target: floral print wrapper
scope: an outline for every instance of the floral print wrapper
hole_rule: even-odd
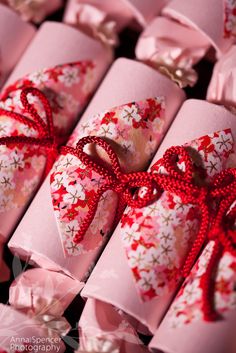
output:
[[[56,26],[52,23],[47,23],[45,27],[41,28],[37,34],[8,81],[1,93],[0,102],[1,116],[0,138],[16,138],[20,137],[40,139],[40,133],[34,125],[31,126],[20,119],[12,118],[9,114],[14,113],[17,117],[24,116],[30,123],[34,124],[33,115],[25,109],[21,96],[26,88],[36,88],[48,99],[54,127],[53,134],[58,146],[65,142],[78,119],[80,114],[88,102],[110,61],[110,54],[99,44],[75,30],[62,25]],[[50,156],[51,151],[41,146],[33,145],[27,144],[13,144],[7,145],[1,144],[0,149],[1,154],[0,161],[0,241],[4,243],[12,233],[43,179],[48,160],[56,156]],[[33,94],[27,94],[28,102],[38,115],[43,124],[49,124],[48,115],[40,99]],[[70,45],[74,45],[75,40],[82,45],[86,43],[84,47],[86,61],[80,49],[74,53],[62,54],[56,49],[58,36],[66,41],[65,50],[70,49]],[[49,52],[42,50],[41,46],[46,38],[55,44],[50,46]],[[95,63],[94,56],[99,53],[105,57],[102,64],[100,57]],[[43,64],[56,64],[59,60],[63,62],[52,67],[42,67]],[[32,70],[28,75],[24,72],[30,65]],[[38,54],[37,60],[32,59]],[[62,63],[68,58],[69,62]],[[76,57],[77,61],[70,60]]]
[[[113,305],[120,309],[134,319],[133,325],[138,331],[145,332],[144,325],[151,333],[155,333],[175,294],[182,282],[181,276],[176,276],[180,271],[197,233],[199,225],[199,211],[197,207],[192,205],[183,205],[180,198],[169,192],[164,192],[156,202],[141,209],[127,208],[117,228],[92,273],[82,292],[83,296],[100,300]],[[227,167],[235,165],[234,145],[236,130],[235,116],[223,108],[203,101],[189,100],[184,103],[161,145],[152,163],[152,172],[165,173],[161,163],[161,159],[165,151],[172,146],[179,145],[184,145],[191,153],[196,170],[201,177],[205,175],[206,180],[210,179],[216,174]],[[122,277],[122,287],[120,282]]]
[[[181,23],[194,29],[205,37],[213,48],[215,49],[217,59],[219,59],[232,45],[235,41],[235,14],[236,4],[234,0],[211,0],[206,2],[203,0],[196,2],[193,0],[190,1],[186,0],[174,0],[165,7],[162,14],[180,22]],[[202,11],[203,7],[205,11]]]
[[[0,89],[4,83],[11,72],[19,60],[24,51],[29,44],[31,40],[32,40],[36,30],[32,25],[24,22],[15,12],[0,4]]]
[[[221,320],[210,322],[205,321],[203,317],[202,308],[203,293],[200,281],[205,272],[213,250],[214,241],[207,244],[188,277],[180,289],[165,317],[163,321],[150,344],[150,348],[160,349],[167,353],[177,352],[190,353],[202,353],[209,352],[220,353],[224,351],[231,353],[235,352],[236,344],[235,336],[236,312],[236,295],[235,291],[236,279],[236,270],[235,272],[236,258],[232,254],[226,251],[223,254],[218,264],[215,279],[214,301],[216,310],[221,316]],[[199,335],[201,339],[199,342]]]
[[[103,178],[93,170],[87,167],[74,155],[68,154],[60,156],[56,162],[49,178],[47,178],[16,231],[9,244],[10,249],[24,258],[30,257],[30,261],[44,267],[64,272],[82,281],[86,279],[108,238],[112,229],[117,203],[117,195],[112,191],[107,191],[100,200],[94,220],[91,224],[82,242],[77,245],[73,240],[74,236],[88,213],[89,207],[89,200],[104,182]],[[125,59],[120,59],[115,63],[103,82],[80,122],[77,126],[68,142],[68,146],[74,147],[80,138],[87,136],[100,136],[110,143],[118,156],[123,170],[127,172],[145,170],[162,139],[179,106],[184,98],[183,92],[168,79],[142,64]],[[87,152],[98,159],[106,157],[100,148],[95,149],[89,148]],[[46,217],[41,213],[44,220],[45,229],[42,228],[38,210],[44,208]],[[47,248],[35,231],[35,230],[47,237]],[[39,226],[31,229],[33,218]],[[119,104],[114,108],[108,105],[115,103]],[[152,80],[154,75],[157,80]],[[94,114],[99,111],[104,113]],[[131,79],[135,78],[135,84]],[[150,77],[153,83],[150,85]]]

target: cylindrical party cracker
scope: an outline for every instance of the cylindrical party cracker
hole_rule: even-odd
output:
[[[163,17],[156,17],[145,29],[139,38],[135,51],[137,59],[142,61],[155,68],[183,87],[188,85],[193,86],[197,79],[197,75],[193,68],[194,65],[203,58],[210,47],[210,44],[203,34],[192,27],[184,25],[169,18]]]
[[[41,352],[45,351],[46,346],[48,351],[52,351],[65,352],[65,347],[61,337],[66,335],[71,328],[69,324],[63,315],[64,312],[80,290],[80,283],[61,274],[41,269],[32,269],[20,274],[10,286],[9,300],[10,306],[0,305],[1,328],[0,347],[4,348],[7,352],[26,351],[36,351]]]
[[[1,141],[14,135],[24,136],[25,142],[18,146],[13,143],[10,147],[1,143],[1,168],[0,177],[1,181],[0,232],[1,242],[5,242],[14,229],[28,204],[38,187],[42,179],[44,171],[55,158],[56,146],[66,140],[83,110],[112,60],[112,54],[109,48],[82,33],[75,29],[59,23],[47,22],[42,25],[37,34],[8,80],[2,92],[0,103],[1,111]],[[35,137],[42,140],[46,135],[52,143],[47,151],[43,147],[27,144],[27,138]],[[41,91],[40,97],[30,98],[30,94],[26,94],[25,99],[21,96],[28,87],[33,87]],[[33,126],[29,129],[27,118],[23,120],[18,116],[13,118],[9,111],[26,116],[31,120],[36,119]],[[23,99],[28,100],[26,109],[22,105]],[[42,117],[42,121],[38,122],[37,113]],[[44,126],[44,120],[53,127]],[[45,96],[49,101],[45,107]],[[38,111],[32,113],[32,107]],[[40,94],[36,92],[32,96]]]
[[[79,334],[80,340],[79,347],[79,351],[112,352],[116,352],[129,353],[133,352],[138,353],[143,353],[148,352],[148,348],[144,346],[133,328],[126,319],[122,312],[117,310],[113,306],[97,300],[87,299],[85,306],[79,321]]]
[[[64,21],[69,24],[85,28],[90,26],[90,33],[94,35],[102,34],[106,37],[109,37],[115,30],[119,32],[126,26],[130,24],[135,20],[144,28],[150,20],[161,11],[161,10],[168,2],[168,0],[155,1],[151,0],[144,1],[140,0],[118,0],[112,4],[109,0],[98,1],[100,0],[69,0],[64,17]]]
[[[236,104],[235,87],[236,83],[236,79],[235,75],[236,71],[235,61],[236,57],[236,46],[232,46],[228,52],[221,57],[221,58],[215,65],[210,83],[208,89],[207,96],[207,100],[214,103],[223,105],[235,112]]]
[[[44,22],[38,31],[37,34],[12,73],[5,86],[8,85],[30,73],[59,65],[81,61],[93,61],[95,66],[94,75],[97,82],[100,80],[112,59],[112,54],[110,49],[103,46],[99,41],[95,41],[79,31],[57,22]]]
[[[20,57],[32,39],[35,33],[35,29],[33,25],[28,24],[21,20],[19,16],[5,6],[0,4],[0,88],[14,67],[17,63]]]
[[[178,207],[177,201],[166,192],[154,203],[141,209],[128,208],[111,238],[82,291],[82,295],[89,298],[102,301],[113,305],[136,320],[133,324],[137,330],[145,332],[142,325],[146,326],[150,332],[155,333],[178,288],[180,277],[176,283],[175,276],[179,272],[178,268],[183,262],[189,247],[197,232],[195,221],[196,216],[188,218],[185,213],[190,210],[185,206],[184,211]],[[216,139],[215,145],[221,148],[221,138],[224,134],[224,129],[231,129],[234,139],[236,132],[236,123],[234,115],[223,108],[203,101],[195,100],[189,100],[184,103],[160,146],[152,164],[158,161],[163,155],[166,150],[172,146],[187,144],[193,148],[202,143],[203,151],[208,151],[204,144],[214,137],[201,138],[219,131],[223,131]],[[216,170],[222,168],[220,156],[221,151],[219,149],[217,157]],[[182,219],[176,225],[176,214]],[[231,144],[227,143],[227,148],[231,148]],[[209,153],[215,152],[209,148]],[[212,174],[216,173],[213,167]],[[191,141],[196,141],[194,145]]]
[[[125,59],[120,59],[115,62],[83,116],[71,137],[69,144],[74,146],[81,137],[89,135],[95,135],[108,139],[119,156],[121,164],[124,170],[128,171],[145,169],[152,154],[159,144],[180,105],[184,99],[184,93],[168,79],[143,64]],[[97,212],[97,221],[90,228],[91,236],[85,237],[85,241],[81,246],[74,244],[73,237],[79,225],[78,216],[83,217],[87,209],[86,202],[79,205],[81,197],[86,200],[82,194],[78,200],[71,198],[69,194],[63,196],[62,202],[57,202],[59,193],[64,192],[67,188],[60,189],[60,174],[63,170],[60,157],[57,171],[57,164],[52,176],[45,181],[15,233],[9,244],[10,249],[24,259],[29,257],[32,262],[44,267],[64,272],[82,281],[86,278],[89,270],[98,256],[104,243],[103,236],[105,240],[111,230],[117,202],[115,195],[112,191]],[[83,177],[79,173],[76,178],[70,185],[75,185],[75,191],[67,189],[69,193],[79,195],[81,191],[92,187],[91,193],[98,188],[99,175]],[[42,241],[41,234],[47,238],[47,245]],[[73,159],[72,164],[80,165],[78,159]],[[71,218],[62,215],[65,211]],[[66,175],[74,175],[67,170]],[[65,160],[64,165],[69,165]],[[61,241],[61,236],[63,241],[63,247]],[[81,190],[77,189],[82,185]]]
[[[235,41],[235,10],[236,6],[234,1],[228,0],[211,0],[207,1],[201,0],[197,1],[191,0],[173,0],[163,9],[163,15],[174,19],[185,25],[193,28],[202,34],[206,38],[216,51],[217,59],[225,52],[226,52]]]

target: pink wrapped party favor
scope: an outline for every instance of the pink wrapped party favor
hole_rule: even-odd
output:
[[[182,87],[189,86],[187,85],[193,86],[197,80],[197,75],[193,68],[194,65],[204,57],[210,46],[209,40],[200,32],[194,28],[168,18],[162,17],[157,17],[146,28],[139,38],[136,48],[136,58],[157,69],[162,73],[166,75]]]
[[[36,23],[40,23],[44,18],[52,13],[61,7],[63,2],[62,0],[49,0],[51,1],[43,0],[27,0],[29,1],[23,0],[0,0],[0,2],[8,6],[15,11],[21,16],[23,20],[28,21],[32,21]]]
[[[232,46],[228,52],[221,57],[221,58],[215,65],[212,76],[211,81],[208,88],[207,96],[207,100],[218,104],[222,104],[235,113],[236,103],[236,96],[235,92],[236,78],[236,67],[235,63],[236,57],[236,46]]]
[[[82,296],[112,305],[129,315],[134,328],[140,332],[147,333],[147,329],[154,334],[158,327],[182,281],[180,270],[184,263],[199,229],[199,210],[198,206],[189,202],[183,203],[181,198],[173,193],[179,188],[176,186],[169,190],[174,190],[174,192],[164,191],[157,200],[149,205],[142,208],[127,208],[120,222],[82,291]],[[169,147],[184,145],[194,160],[194,171],[199,178],[205,177],[205,183],[210,182],[215,174],[228,167],[235,165],[234,142],[236,135],[236,123],[235,116],[222,107],[199,100],[188,100],[182,106],[164,139],[152,163],[151,171],[154,175],[166,173],[164,159],[160,159]],[[178,166],[184,168],[183,160],[180,155]],[[184,184],[182,197],[187,197],[187,189]],[[166,346],[170,342],[172,335],[167,335]],[[169,352],[176,352],[176,347]],[[179,350],[179,352],[183,351],[183,345]],[[184,173],[180,180],[184,180]],[[186,353],[191,351],[185,349]]]
[[[236,6],[235,1],[229,0],[207,0],[209,1],[201,0],[196,1],[194,0],[172,0],[163,10],[162,15],[166,16],[186,26],[194,29],[205,37],[216,51],[216,57],[218,58],[225,52],[226,52],[235,41],[236,19],[236,13],[235,15]]]
[[[82,351],[89,352],[99,352],[116,353],[120,352],[125,353],[143,353],[148,352],[148,348],[144,346],[133,328],[126,319],[123,313],[111,305],[105,303],[98,300],[88,299],[86,303],[79,322],[79,330],[80,344],[78,353]]]
[[[69,0],[64,17],[64,22],[83,29],[87,31],[92,35],[101,39],[106,43],[115,44],[117,41],[116,34],[129,24],[134,20],[140,24],[144,28],[150,20],[161,11],[162,8],[167,4],[169,0],[148,0],[144,1],[140,0],[116,0],[114,3],[109,0]]]
[[[94,144],[94,148],[87,148],[85,152],[93,155],[96,164],[102,159],[106,159],[106,163],[111,163],[104,150],[109,142],[118,155],[122,170],[127,171],[139,171],[144,170],[155,152],[184,98],[184,93],[174,83],[145,65],[131,60],[119,59],[113,65],[73,133],[68,144],[68,153],[59,157],[50,176],[46,179],[33,202],[15,232],[9,244],[11,251],[24,259],[30,258],[31,263],[54,270],[63,272],[79,280],[84,281],[102,249],[113,227],[117,204],[117,195],[112,191],[107,191],[100,200],[96,214],[96,218],[89,228],[82,242],[78,244],[73,240],[83,220],[87,217],[90,206],[88,201],[103,184],[103,179],[99,173],[85,165],[75,153],[75,145],[82,137],[96,135],[103,143],[103,149]]]
[[[16,64],[33,37],[35,32],[35,28],[31,25],[23,22],[19,17],[19,16],[5,6],[0,4],[0,88]]]
[[[15,280],[10,287],[9,300],[10,306],[0,305],[1,328],[0,335],[0,347],[5,349],[9,353],[34,351],[45,352],[47,346],[47,351],[56,351],[61,353],[65,351],[65,347],[61,337],[65,336],[71,328],[69,324],[63,315],[64,312],[78,293],[81,287],[79,282],[61,274],[41,269],[32,269],[20,274]]]
[[[57,145],[65,141],[68,137],[77,120],[111,61],[111,52],[98,42],[74,29],[62,24],[48,22],[42,26],[15,69],[4,88],[0,97],[0,118],[1,122],[0,143],[1,154],[0,159],[0,221],[0,243],[6,242],[14,229],[43,178],[55,159]],[[32,138],[36,139],[35,145],[28,141]],[[19,143],[11,143],[12,139],[18,139]],[[64,50],[58,45],[58,40],[62,43]],[[45,147],[43,139],[49,139]],[[19,114],[24,114],[23,122]],[[32,87],[40,91],[32,91]],[[47,159],[44,153],[48,153]]]

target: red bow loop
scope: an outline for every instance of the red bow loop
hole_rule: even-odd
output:
[[[211,196],[215,198],[221,198],[225,197],[229,198],[235,193],[236,187],[236,169],[234,168],[229,168],[225,170],[224,170],[217,175],[216,176],[213,180],[211,188]]]
[[[53,164],[58,154],[56,136],[55,129],[53,124],[53,120],[52,111],[50,104],[44,93],[36,88],[30,87],[26,87],[21,90],[20,99],[24,109],[25,113],[29,114],[30,118],[22,114],[0,108],[0,115],[3,115],[15,120],[30,128],[34,129],[38,133],[38,137],[22,136],[23,135],[15,136],[4,136],[0,138],[0,145],[4,145],[9,146],[11,145],[16,146],[28,145],[41,146],[48,150],[47,159],[44,175],[47,175]],[[38,113],[33,104],[29,102],[28,97],[29,93],[35,96],[42,105],[46,116],[45,121],[43,119]]]
[[[87,167],[93,170],[103,177],[104,177],[104,184],[98,188],[97,192],[91,200],[89,200],[89,210],[83,222],[81,223],[80,228],[74,238],[75,243],[82,241],[95,215],[99,201],[103,193],[109,190],[112,190],[118,194],[118,204],[114,224],[116,224],[124,210],[125,206],[128,205],[132,207],[144,207],[161,193],[155,179],[151,173],[145,172],[123,173],[117,156],[110,144],[100,137],[94,136],[88,136],[80,139],[75,148],[65,146],[61,149],[61,153],[65,154],[69,153],[76,156]],[[108,156],[111,163],[110,167],[105,166],[104,160],[95,160],[84,151],[84,147],[89,144],[96,144],[104,150]],[[145,187],[145,191],[142,195],[138,192],[134,193],[137,189]]]

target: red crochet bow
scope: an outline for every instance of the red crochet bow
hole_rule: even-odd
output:
[[[38,133],[38,137],[18,136],[8,136],[0,138],[0,145],[14,145],[12,146],[30,145],[41,146],[47,149],[47,160],[45,170],[45,175],[49,172],[56,157],[58,153],[57,150],[56,136],[54,127],[51,107],[49,102],[45,95],[39,90],[35,88],[31,87],[27,87],[22,89],[20,97],[21,102],[23,106],[25,113],[29,114],[30,118],[21,114],[10,111],[0,108],[0,115],[3,115],[22,123],[28,127],[33,129]],[[29,103],[28,98],[27,98],[29,94],[36,96],[43,107],[46,115],[45,121],[42,119],[34,107],[33,104]]]
[[[205,273],[202,277],[201,283],[203,291],[203,309],[205,320],[214,320],[216,315],[212,301],[212,295],[214,292],[214,286],[212,286],[212,276],[217,263],[216,261],[224,249],[236,255],[235,234],[234,230],[227,230],[229,223],[228,211],[230,206],[236,198],[236,169],[228,169],[223,171],[216,176],[210,184],[202,186],[198,186],[194,180],[194,172],[192,160],[187,150],[183,147],[171,147],[165,153],[161,161],[161,165],[165,168],[166,174],[154,172],[139,172],[123,173],[117,156],[113,149],[106,141],[99,137],[89,136],[83,138],[77,143],[76,148],[66,147],[62,147],[62,154],[70,153],[80,159],[85,166],[95,171],[103,177],[104,181],[93,198],[89,202],[89,211],[79,230],[73,239],[76,244],[82,241],[95,215],[99,201],[103,193],[109,190],[115,191],[119,197],[119,201],[114,224],[118,221],[124,209],[125,205],[136,208],[140,208],[145,206],[158,199],[163,192],[166,191],[179,196],[184,204],[193,204],[198,206],[201,212],[200,227],[193,245],[186,259],[181,272],[184,278],[188,276],[204,244],[208,241],[214,239],[215,245],[212,255]],[[97,162],[90,156],[84,152],[84,146],[92,143],[97,144],[106,152],[111,162],[111,166],[107,167],[103,162]],[[183,171],[178,168],[177,163],[180,158],[185,167]],[[134,189],[140,188],[145,186],[145,193],[138,192],[134,193]],[[231,225],[233,213],[236,215],[236,209],[230,211]]]

